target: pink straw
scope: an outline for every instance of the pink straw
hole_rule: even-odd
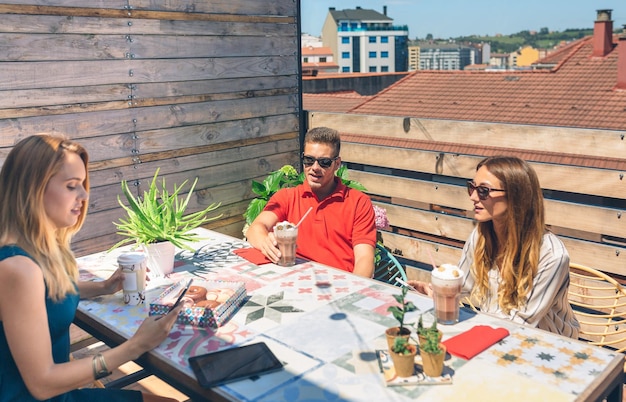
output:
[[[430,251],[430,249],[426,248],[427,253],[431,261],[432,267],[433,265],[433,269],[437,269],[437,266],[435,261]]]
[[[309,207],[309,208],[302,218],[300,220],[295,226],[297,229],[299,226],[310,212],[311,212],[312,208],[313,207]]]

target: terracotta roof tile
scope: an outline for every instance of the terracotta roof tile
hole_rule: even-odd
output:
[[[364,96],[359,94],[355,91],[340,91],[342,92],[324,93],[320,94],[304,93],[303,96],[303,109],[307,110],[323,112],[335,112],[344,113],[371,98],[371,96]]]
[[[302,56],[324,56],[328,55],[332,56],[333,54],[332,49],[329,47],[317,47],[310,46],[306,47],[302,47],[301,52],[302,52]]]
[[[365,102],[354,107],[349,113],[456,120],[616,130],[626,130],[626,91],[617,91],[613,89],[617,81],[617,45],[605,58],[592,57],[592,37],[587,37],[573,43],[545,58],[541,62],[557,63],[552,70],[491,72],[487,71],[415,71]],[[316,110],[313,106],[306,110]]]

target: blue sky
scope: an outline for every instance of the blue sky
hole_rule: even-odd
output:
[[[597,9],[613,9],[612,16],[614,28],[621,29],[626,22],[626,1],[621,0],[440,0],[301,0],[302,32],[319,36],[329,8],[334,7],[339,10],[346,9],[354,9],[358,6],[383,13],[383,6],[387,5],[387,15],[394,20],[394,25],[409,25],[409,39],[424,38],[429,32],[438,38],[447,38],[475,34],[479,35],[510,34],[525,30],[537,30],[546,27],[553,31],[562,31],[568,28],[592,28]]]

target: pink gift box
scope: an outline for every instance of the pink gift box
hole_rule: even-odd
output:
[[[186,305],[178,316],[177,323],[205,327],[217,328],[223,325],[237,310],[244,301],[247,295],[244,282],[210,281],[193,279],[192,287],[200,287],[206,289],[206,296],[200,294],[192,295],[188,292],[183,301]],[[156,299],[150,303],[149,315],[165,315],[173,304],[189,279],[184,279],[168,288]],[[195,300],[191,300],[192,296]]]

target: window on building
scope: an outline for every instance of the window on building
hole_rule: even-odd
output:
[[[308,57],[304,57],[303,60],[303,62],[307,63],[309,61]]]
[[[380,38],[380,42],[383,43],[387,43],[389,42],[389,38],[386,36],[381,36]]]
[[[343,67],[342,68],[342,72],[348,73],[349,71],[350,73],[350,68],[345,66]]]
[[[349,44],[350,42],[350,37],[342,37],[341,39],[341,43],[344,44]]]
[[[369,43],[376,43],[376,37],[374,36],[370,36],[369,39]]]
[[[318,61],[323,62],[327,62],[327,58],[325,57],[320,57],[320,60]]]
[[[341,31],[347,31],[348,29],[348,23],[346,22],[342,22],[341,25]]]
[[[352,30],[356,30],[358,27],[358,23],[354,22],[355,23],[350,23],[350,27]]]
[[[381,66],[381,72],[389,72],[389,67],[387,66]]]
[[[381,58],[388,58],[389,56],[388,51],[381,51]]]
[[[350,53],[348,52],[342,52],[342,58],[345,59],[349,59],[350,57]]]
[[[375,51],[370,51],[369,54],[369,58],[376,58],[377,55]]]
[[[369,72],[377,72],[377,67],[375,66],[370,66],[369,68]]]

